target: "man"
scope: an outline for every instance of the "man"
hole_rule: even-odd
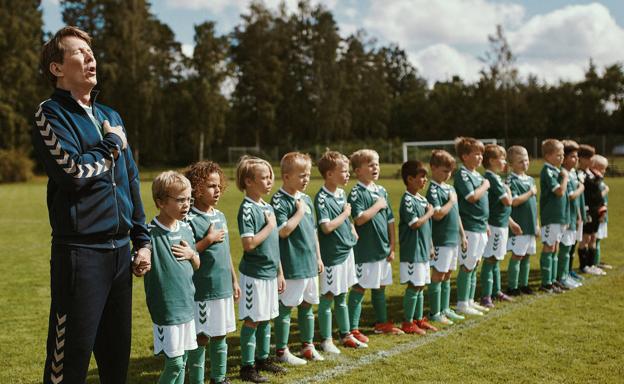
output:
[[[88,34],[74,27],[65,27],[60,30],[43,46],[41,58],[42,70],[55,88],[51,98],[41,104],[36,113],[32,133],[34,149],[44,166],[48,176],[47,199],[52,235],[51,260],[51,302],[44,383],[84,383],[92,350],[96,357],[101,383],[125,383],[130,351],[132,275],[142,276],[150,269],[151,246],[140,196],[138,170],[128,147],[120,116],[111,108],[95,102],[96,64]],[[137,254],[132,262],[130,248],[130,239]]]

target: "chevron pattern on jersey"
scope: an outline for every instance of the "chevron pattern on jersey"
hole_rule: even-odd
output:
[[[65,172],[75,178],[88,178],[97,176],[109,170],[111,166],[111,160],[105,158],[93,163],[77,164],[61,146],[60,142],[52,129],[43,112],[40,105],[35,115],[37,127],[45,145],[56,162]]]

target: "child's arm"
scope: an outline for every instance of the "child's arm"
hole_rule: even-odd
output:
[[[520,226],[510,217],[509,216],[509,220],[508,225],[511,231],[514,235],[518,236],[522,235],[523,232]]]
[[[277,283],[278,293],[280,293],[280,294],[284,292],[286,288],[286,282],[283,273],[281,262],[280,262],[278,266],[278,270]]]
[[[200,260],[199,255],[185,240],[181,240],[179,244],[174,244],[171,248],[173,254],[179,262],[180,261],[189,260],[192,265],[194,270],[199,269],[200,264]]]
[[[235,302],[238,302],[241,293],[241,289],[237,278],[232,259],[230,257],[230,264],[232,280],[233,294],[233,295]]]
[[[507,184],[503,184],[503,186],[505,190],[505,196],[499,199],[504,206],[511,206],[513,202],[512,194],[510,189],[508,185]]]
[[[473,204],[479,201],[487,191],[490,187],[490,183],[488,179],[483,179],[483,183],[478,187],[476,188],[472,194],[466,197],[466,199],[469,203]]]
[[[371,207],[361,212],[361,213],[358,217],[354,218],[354,222],[356,226],[360,226],[366,223],[372,219],[378,212],[387,207],[387,203],[385,198],[379,197]]]
[[[266,225],[258,232],[255,235],[241,238],[242,243],[244,251],[249,252],[253,250],[265,241],[276,226],[276,220],[275,215],[271,212],[266,212],[265,210]]]
[[[435,210],[431,204],[427,204],[427,210],[425,214],[419,218],[413,223],[410,226],[411,229],[415,230],[422,226],[424,224],[435,214]],[[446,205],[449,203],[445,204]]]
[[[316,235],[315,238],[316,244],[317,264],[318,268],[318,272],[319,274],[323,272],[324,268],[324,265],[321,257],[319,240],[318,239],[318,235]]]
[[[513,198],[512,203],[512,207],[516,207],[523,204],[524,203],[537,194],[537,190],[535,186],[532,186],[528,191],[524,193]]]
[[[209,227],[205,237],[201,240],[197,241],[195,245],[198,252],[202,252],[215,243],[222,242],[225,237],[225,233],[224,229],[216,230],[215,231],[214,224],[211,224]]]
[[[449,194],[449,199],[440,209],[436,210],[434,210],[432,217],[434,220],[438,221],[444,218],[450,211],[457,201],[457,196],[455,192],[451,191]]]
[[[348,219],[351,214],[351,204],[345,203],[343,207],[343,212],[332,220],[326,222],[320,223],[320,227],[323,233],[327,235],[334,231],[338,227],[343,224],[344,221]]]
[[[395,256],[395,225],[394,221],[392,221],[388,223],[388,229],[390,244],[390,252],[386,259],[388,262],[392,262],[394,260]]]
[[[463,224],[460,219],[459,223],[460,227],[461,246],[461,250],[463,251],[467,250],[467,244],[468,246],[467,238],[463,225]]]
[[[352,233],[354,236],[356,240],[356,242],[359,238],[359,236],[355,227],[354,224],[351,224],[351,229]]]
[[[296,203],[297,209],[293,215],[284,223],[279,231],[280,238],[285,238],[289,236],[297,227],[299,225],[305,214],[306,210],[305,211],[306,203],[302,199],[298,199]]]
[[[553,189],[553,193],[558,197],[563,197],[567,190],[567,185],[569,176],[567,171],[566,170],[562,168],[560,171],[560,173],[562,177],[562,179],[558,187]]]
[[[569,194],[568,197],[569,200],[572,201],[576,199],[584,192],[585,188],[583,183],[579,183],[579,185],[577,189]]]

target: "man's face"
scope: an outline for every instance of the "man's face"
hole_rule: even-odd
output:
[[[97,84],[96,71],[96,61],[92,51],[86,41],[74,36],[63,37],[62,43],[65,49],[63,63],[51,63],[51,72],[57,76],[57,87],[68,90],[90,90]]]

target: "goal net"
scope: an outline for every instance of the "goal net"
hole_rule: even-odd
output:
[[[402,152],[403,162],[410,160],[419,160],[428,163],[433,149],[443,149],[454,155],[455,153],[454,140],[443,140],[439,141],[427,141],[403,142],[402,147]],[[494,138],[478,139],[485,144],[495,144],[504,145],[504,141]]]

